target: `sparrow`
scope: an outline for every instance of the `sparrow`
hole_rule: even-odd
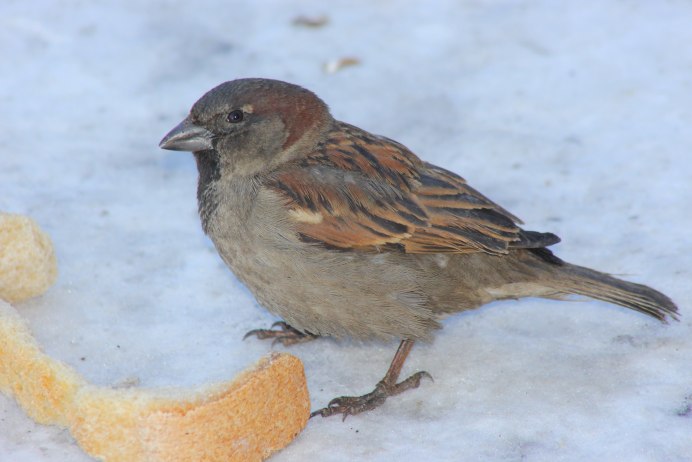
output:
[[[548,247],[560,241],[556,234],[523,230],[517,217],[476,190],[459,175],[420,159],[403,144],[334,119],[324,101],[305,88],[278,80],[248,78],[225,82],[203,95],[193,106],[188,116],[161,140],[160,148],[193,152],[199,173],[197,195],[202,226],[226,264],[263,306],[283,320],[276,329],[258,329],[247,333],[288,345],[326,336],[371,340],[400,340],[399,347],[385,376],[369,394],[337,397],[311,416],[352,415],[378,407],[389,397],[418,386],[428,372],[420,371],[398,383],[400,371],[416,340],[429,340],[441,326],[440,319],[454,313],[474,309],[492,301],[525,297],[563,298],[570,293],[617,304],[662,320],[677,319],[677,307],[667,296],[651,288],[560,260]]]

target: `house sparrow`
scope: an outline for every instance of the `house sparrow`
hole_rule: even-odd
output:
[[[597,271],[564,262],[546,248],[560,240],[555,234],[522,230],[519,219],[481,194],[454,173],[423,161],[400,143],[334,119],[323,101],[306,89],[281,81],[253,78],[226,82],[209,91],[193,105],[189,115],[160,141],[160,148],[193,152],[200,173],[197,194],[202,225],[226,264],[268,310],[284,319],[279,329],[256,330],[248,333],[289,344],[324,336],[402,340],[388,371],[372,392],[362,396],[337,398],[311,415],[354,414],[375,408],[388,397],[418,386],[426,371],[397,382],[404,361],[416,340],[429,339],[440,326],[439,320],[446,315],[475,308],[494,300],[534,297],[557,298],[573,293],[621,305],[663,320],[676,317],[677,307],[667,296],[646,286],[627,282]]]

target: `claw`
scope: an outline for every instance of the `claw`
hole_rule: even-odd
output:
[[[432,376],[427,371],[421,371],[414,374],[401,382],[391,385],[387,384],[384,380],[378,383],[373,391],[361,396],[342,396],[331,400],[326,407],[314,411],[310,414],[310,418],[319,415],[323,417],[329,417],[335,414],[343,414],[342,421],[345,421],[346,417],[374,409],[382,405],[388,397],[397,395],[407,390],[419,387],[421,381],[424,377],[433,380]]]
[[[270,329],[255,329],[248,332],[244,335],[243,340],[254,335],[260,340],[272,338],[272,347],[278,342],[285,346],[289,346],[294,344],[307,342],[316,339],[317,335],[310,334],[299,331],[283,321],[278,321],[273,323]],[[279,326],[279,329],[273,329]]]
[[[254,329],[249,331],[243,336],[243,340],[245,340],[249,337],[255,335],[259,337],[259,336],[263,330],[261,329]]]

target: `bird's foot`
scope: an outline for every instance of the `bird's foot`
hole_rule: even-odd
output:
[[[255,329],[247,332],[243,338],[244,339],[254,335],[259,339],[273,339],[272,345],[279,343],[285,346],[308,342],[317,338],[319,336],[302,332],[282,321],[273,323],[270,329]],[[279,329],[274,329],[275,327],[279,327]]]
[[[380,381],[373,391],[364,395],[355,397],[347,396],[338,397],[330,401],[326,407],[318,410],[311,413],[310,418],[319,415],[323,417],[328,417],[337,414],[342,414],[344,421],[347,416],[357,414],[377,408],[385,402],[388,397],[396,395],[413,388],[418,388],[423,377],[433,380],[431,375],[425,371],[421,371],[416,373],[399,383],[388,384],[385,380]]]

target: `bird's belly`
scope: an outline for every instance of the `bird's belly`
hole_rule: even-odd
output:
[[[261,304],[296,328],[313,334],[366,339],[410,338],[415,339],[427,338],[437,325],[437,316],[430,307],[429,299],[420,285],[420,278],[416,270],[385,254],[375,255],[331,251],[304,243],[273,239],[267,240],[255,236],[251,239],[215,242],[217,249],[228,266],[243,283],[247,285]]]

